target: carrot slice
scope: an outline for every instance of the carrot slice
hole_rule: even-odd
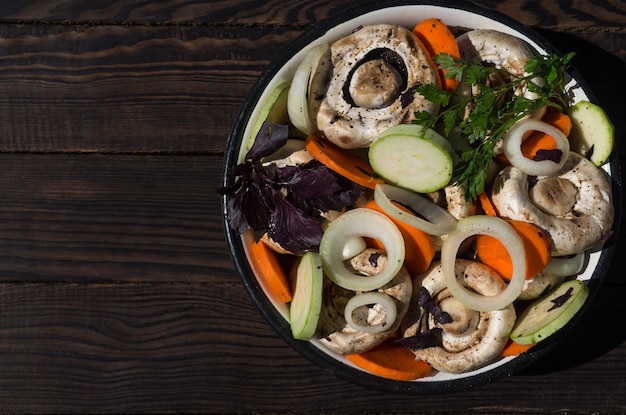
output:
[[[533,347],[536,343],[526,345],[522,345],[515,342],[510,339],[508,342],[500,353],[501,356],[505,357],[512,356],[516,356],[521,354],[527,351]]]
[[[347,150],[343,149],[328,141],[313,135],[309,135],[305,142],[305,147],[311,156],[338,174],[362,186],[373,189],[377,183],[384,183],[383,179],[376,176],[368,161]]]
[[[347,355],[346,358],[359,367],[375,375],[385,378],[396,380],[410,380],[428,376],[432,373],[432,367],[425,362],[416,359],[415,355],[407,348],[394,344],[393,341],[387,341],[369,351],[357,354]]]
[[[556,142],[553,137],[545,133],[537,131],[534,131],[524,140],[521,146],[521,150],[523,155],[529,159],[533,159],[539,150],[553,150],[557,148]]]
[[[397,226],[404,239],[405,245],[405,259],[404,264],[411,275],[416,275],[427,270],[435,255],[435,248],[432,239],[430,235],[404,222],[398,220],[387,214],[374,200],[371,200],[363,207],[375,210],[384,214]],[[371,247],[382,249],[384,248],[380,241],[372,240],[368,242]],[[394,203],[397,207],[406,212],[411,213],[404,206]]]
[[[554,107],[550,106],[546,108],[546,111],[541,120],[557,128],[564,133],[565,136],[569,136],[572,129],[572,122],[570,117],[566,114],[560,111]]]
[[[445,25],[441,19],[435,18],[429,18],[420,22],[413,28],[413,32],[425,47],[432,57],[441,53],[446,53],[455,58],[460,58],[460,51],[454,35],[449,28]],[[446,77],[446,70],[440,69],[439,70],[443,90],[454,91],[457,87],[459,82],[455,79]]]
[[[496,210],[491,201],[489,197],[485,191],[482,191],[478,198],[480,205],[480,206],[485,215],[492,216],[498,216]]]
[[[556,148],[556,142],[551,136],[542,132],[535,131],[524,140],[521,146],[522,154],[527,158],[532,159],[540,149],[551,150]],[[565,136],[568,136],[572,128],[572,123],[570,117],[566,114],[553,107],[548,107],[544,115],[541,120],[557,128],[565,134]]]
[[[533,277],[543,269],[548,263],[550,259],[550,242],[546,233],[534,224],[516,220],[507,220],[521,237],[523,242],[526,253],[526,278],[528,279]],[[506,280],[510,280],[513,273],[513,266],[508,252],[502,243],[496,238],[486,235],[478,235],[476,238],[476,248],[477,254],[481,261],[496,271]]]
[[[253,242],[250,248],[251,260],[257,270],[262,283],[268,290],[271,297],[277,301],[284,303],[289,303],[292,299],[292,295],[287,276],[280,263],[275,252],[270,249],[265,243],[261,241]]]

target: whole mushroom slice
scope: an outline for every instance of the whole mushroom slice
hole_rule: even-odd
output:
[[[413,283],[414,295],[417,299],[420,289],[425,288],[442,312],[449,313],[451,322],[440,323],[433,315],[421,307],[413,305],[402,324],[403,336],[408,337],[434,329],[442,329],[441,346],[428,347],[413,351],[417,358],[425,361],[437,370],[448,373],[464,373],[478,368],[493,361],[499,354],[507,342],[517,317],[512,303],[502,309],[486,312],[481,312],[467,308],[452,296],[446,286],[440,263],[434,263],[429,270],[415,278]],[[503,290],[506,284],[497,273],[490,268],[478,262],[459,258],[455,264],[455,271],[457,278],[470,288],[484,295],[494,295]]]
[[[316,334],[322,346],[341,355],[345,355],[365,352],[380,344],[394,334],[397,330],[408,309],[412,292],[412,281],[406,269],[402,268],[389,283],[377,290],[390,296],[396,304],[397,315],[395,320],[386,330],[376,333],[370,333],[353,329],[345,319],[344,312],[346,305],[351,298],[359,293],[344,289],[328,280],[325,281],[322,306]],[[377,320],[385,317],[380,315],[379,311],[375,305],[370,311],[368,318],[371,324],[377,324]]]
[[[580,253],[591,248],[610,232],[614,217],[611,186],[607,174],[584,157],[570,150],[567,161],[555,175],[538,177],[531,182],[526,174],[514,167],[509,166],[501,171],[493,185],[492,200],[494,206],[502,217],[534,223],[547,232],[551,240],[551,250],[553,256],[562,256]]]
[[[411,31],[403,27],[385,24],[364,26],[352,34],[331,44],[331,59],[333,71],[325,97],[321,103],[317,115],[317,128],[330,141],[341,147],[351,149],[369,147],[382,131],[396,125],[411,122],[416,111],[436,112],[438,107],[415,92],[415,87],[424,84],[440,84],[437,70],[432,60]]]

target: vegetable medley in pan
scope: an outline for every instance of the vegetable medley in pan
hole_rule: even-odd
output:
[[[587,253],[600,249],[612,230],[614,214],[610,180],[603,167],[613,149],[613,129],[603,110],[589,101],[572,102],[564,81],[572,55],[540,55],[521,39],[496,30],[451,28],[435,16],[408,28],[383,23],[358,27],[347,37],[309,47],[290,81],[277,84],[252,127],[243,161],[231,171],[235,184],[220,191],[227,196],[230,226],[237,232],[254,234],[248,256],[272,299],[288,305],[292,336],[303,341],[313,340],[365,370],[384,378],[408,380],[431,376],[436,372],[461,373],[472,371],[505,356],[521,354],[560,329],[580,310],[589,293],[584,281],[575,278],[585,269]]]

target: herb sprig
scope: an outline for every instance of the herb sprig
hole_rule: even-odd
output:
[[[563,110],[567,105],[564,94],[564,73],[575,53],[570,53],[563,56],[555,55],[538,55],[528,60],[525,66],[525,74],[520,76],[501,69],[479,63],[469,63],[442,52],[433,58],[440,69],[445,69],[447,78],[454,78],[461,83],[459,88],[467,87],[475,89],[475,93],[464,96],[440,89],[435,84],[425,84],[416,88],[417,92],[434,103],[441,106],[442,110],[434,116],[426,112],[416,112],[414,122],[430,128],[440,127],[447,138],[456,129],[469,145],[471,149],[460,151],[459,161],[455,164],[454,177],[457,183],[465,186],[465,199],[473,202],[484,189],[488,169],[495,154],[495,147],[510,127],[518,121],[545,106],[554,106]],[[521,89],[534,93],[535,97],[529,98],[520,93]],[[506,82],[490,82],[499,78]]]

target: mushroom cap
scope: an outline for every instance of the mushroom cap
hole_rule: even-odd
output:
[[[473,29],[459,36],[457,40],[462,59],[468,62],[472,62],[478,57],[481,61],[490,63],[498,68],[502,68],[511,73],[518,75],[524,75],[524,68],[528,60],[535,55],[529,44],[522,39],[500,31],[489,29]]]
[[[413,91],[416,86],[432,83],[439,85],[440,81],[435,65],[413,33],[404,27],[385,24],[365,26],[350,35],[331,44],[331,59],[333,66],[333,73],[325,96],[317,114],[317,128],[330,141],[341,147],[351,149],[369,147],[377,138],[381,132],[395,125],[410,122],[414,117],[414,112],[421,111],[432,113],[438,110],[437,106]]]
[[[589,249],[609,233],[613,223],[614,215],[611,186],[607,174],[584,157],[570,150],[567,160],[561,169],[553,176],[536,177],[537,182],[556,177],[569,182],[577,190],[573,206],[565,214],[551,215],[545,210],[558,211],[553,205],[548,209],[543,209],[534,203],[529,194],[529,183],[528,176],[515,167],[510,166],[502,170],[494,183],[492,193],[492,201],[499,214],[506,218],[530,222],[543,229],[550,236],[552,256],[563,256],[579,253]],[[552,188],[551,204],[559,204],[561,190],[568,189],[563,194],[563,200],[569,205],[571,201],[570,186],[559,185]]]
[[[514,306],[510,304],[503,309],[487,312],[481,312],[468,309],[452,296],[446,286],[440,262],[436,262],[424,273],[417,276],[413,284],[414,296],[423,287],[427,289],[432,298],[442,309],[453,317],[453,322],[442,324],[435,321],[434,317],[420,307],[419,311],[412,305],[402,325],[403,335],[407,337],[438,327],[442,329],[442,347],[432,347],[413,351],[417,358],[425,361],[437,370],[449,373],[464,373],[487,364],[497,357],[509,338],[510,332],[515,323],[516,317]],[[506,284],[496,272],[482,263],[458,258],[454,266],[457,278],[462,280],[465,285],[484,295],[494,295],[504,289]]]
[[[378,333],[367,333],[355,330],[349,326],[344,317],[344,308],[349,299],[358,293],[344,289],[325,278],[322,308],[316,334],[323,346],[337,353],[344,355],[364,352],[380,344],[394,334],[397,330],[408,309],[412,293],[412,282],[407,270],[403,267],[390,282],[378,290],[387,294],[394,299],[397,309],[397,316],[395,322],[385,331]]]

